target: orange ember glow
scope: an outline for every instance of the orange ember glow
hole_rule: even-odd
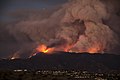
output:
[[[74,52],[79,53],[84,52],[88,52],[92,54],[100,52],[102,48],[98,45],[95,45],[86,50],[81,50],[77,52],[78,51],[71,50],[71,49],[73,45],[66,45],[68,46],[64,47],[65,48],[61,50],[64,50],[66,52]],[[60,48],[55,47],[57,48],[47,48],[47,46],[43,44],[41,45],[40,45],[35,49],[39,52],[42,52],[48,54],[50,54],[54,51],[59,51]]]
[[[92,47],[88,49],[88,52],[91,53],[96,53],[100,51],[100,48],[96,47]]]
[[[64,49],[65,52],[70,52],[71,50],[70,49],[74,46],[72,45],[67,45]]]
[[[48,53],[50,53],[55,49],[53,48],[47,48],[47,46],[43,45],[38,46],[36,49],[38,52]]]
[[[95,53],[99,51],[95,48],[91,48],[87,51],[90,53]]]

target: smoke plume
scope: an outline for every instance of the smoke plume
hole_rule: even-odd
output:
[[[29,52],[30,51],[34,50],[34,48],[41,44],[44,44],[48,46],[49,47],[54,47],[56,51],[57,50],[65,50],[65,49],[77,52],[88,52],[91,50],[95,51],[96,52],[116,52],[120,51],[117,47],[120,46],[119,39],[120,35],[120,26],[119,28],[120,22],[120,13],[119,0],[71,0],[66,3],[62,5],[58,8],[54,10],[50,11],[51,10],[46,10],[47,12],[43,11],[45,10],[41,11],[36,17],[36,14],[28,16],[27,18],[19,20],[15,22],[9,23],[7,27],[6,28],[9,32],[9,34],[13,36],[16,41],[22,45],[19,52],[20,56],[24,54],[23,53],[25,54],[26,48]],[[27,45],[27,47],[23,44],[26,43]],[[30,56],[33,53],[29,53]],[[33,44],[28,44],[31,43]]]

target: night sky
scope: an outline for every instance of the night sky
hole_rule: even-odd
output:
[[[54,7],[58,5],[60,5],[68,1],[69,0],[1,0],[0,3],[0,10],[1,8],[0,15],[1,13],[0,17],[0,21],[1,19],[2,21],[7,19],[7,20],[11,18],[7,18],[10,16],[6,16],[7,13],[18,10],[19,9],[36,9],[47,8]]]

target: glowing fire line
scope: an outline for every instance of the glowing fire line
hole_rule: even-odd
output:
[[[36,49],[38,52],[48,53],[50,53],[55,49],[53,48],[47,48],[47,46],[43,45],[38,46]]]
[[[48,54],[53,53],[51,52],[55,51],[56,48],[47,48],[47,46],[43,44],[41,45],[40,45],[35,49],[39,52],[42,52]],[[96,46],[91,47],[87,50],[83,51],[81,50],[78,52],[75,53],[88,52],[92,54],[99,52],[101,49],[98,45],[94,45]],[[68,46],[65,48],[64,49],[65,52],[71,52],[69,51],[75,52],[71,50],[72,46]]]

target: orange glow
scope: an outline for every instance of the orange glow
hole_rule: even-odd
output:
[[[96,53],[101,51],[101,50],[100,46],[96,45],[96,46],[89,48],[88,51],[90,53]]]
[[[55,49],[53,48],[47,48],[47,46],[43,45],[38,46],[36,49],[38,52],[48,53],[50,53]]]
[[[72,45],[68,45],[64,47],[63,48],[62,50],[66,52],[77,52],[75,53],[87,52],[92,54],[100,52],[102,49],[102,47],[98,44],[94,45],[93,46],[86,50],[82,50],[76,51],[70,49],[74,46]],[[41,45],[39,45],[36,49],[38,52],[42,52],[48,54],[50,54],[54,51],[59,51],[60,48],[55,47],[57,48],[47,48],[47,46],[43,44]],[[36,54],[35,53],[35,55],[36,55]]]
[[[64,49],[65,52],[69,52],[70,50],[73,46],[74,45],[67,45]]]
[[[90,53],[97,53],[98,51],[98,49],[96,48],[91,48],[87,51]]]

